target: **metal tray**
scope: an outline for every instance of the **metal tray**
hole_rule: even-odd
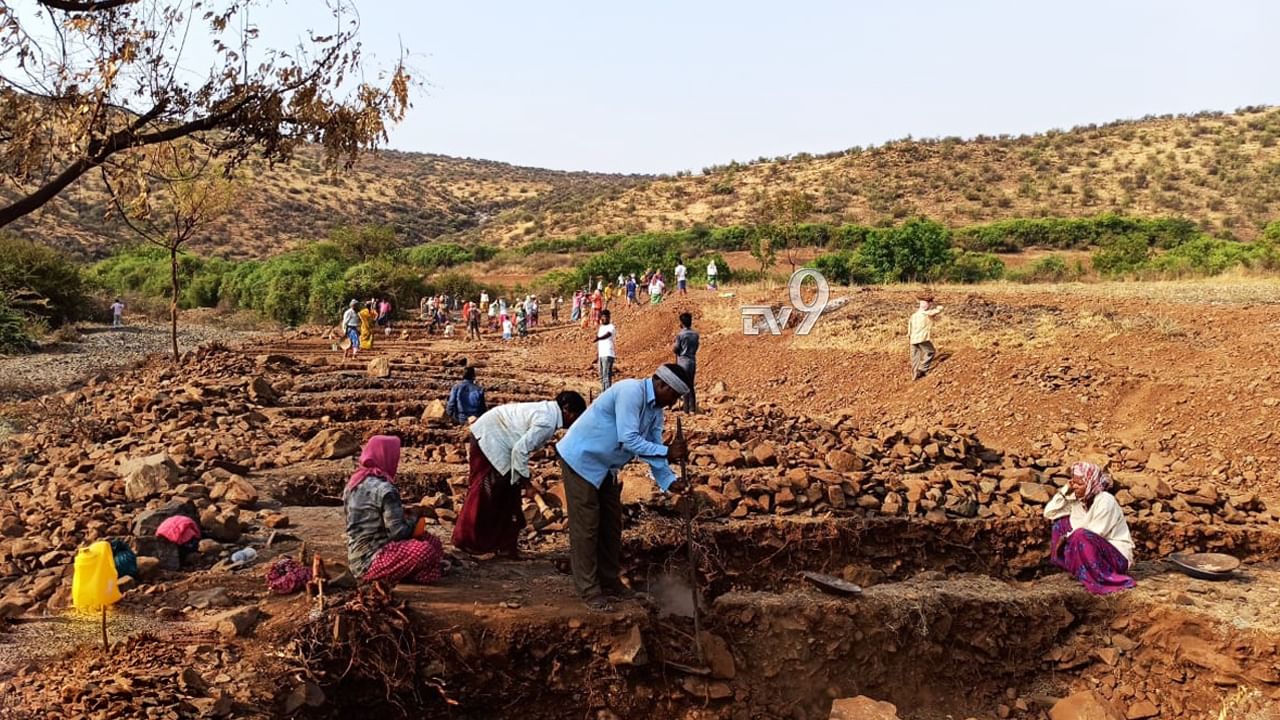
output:
[[[1232,578],[1241,563],[1236,557],[1219,553],[1174,553],[1167,558],[1178,570],[1194,578],[1216,581],[1224,580]]]

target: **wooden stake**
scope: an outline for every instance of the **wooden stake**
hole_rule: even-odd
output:
[[[102,607],[101,624],[103,646],[104,652],[109,651],[109,647],[107,621],[107,607],[105,602]]]
[[[687,462],[683,458],[680,462],[681,478],[689,495],[685,500],[684,522],[689,568],[689,582],[692,597],[695,647],[699,661],[705,665],[705,658],[700,636],[700,617],[697,566],[693,534],[693,523],[696,512],[696,496],[689,485],[687,477]],[[678,441],[684,442],[684,436],[681,418],[677,417],[676,437]]]

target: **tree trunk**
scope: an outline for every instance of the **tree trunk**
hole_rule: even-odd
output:
[[[173,359],[176,364],[179,359],[179,351],[177,335],[179,286],[178,269],[177,246],[173,244],[170,248],[171,256],[171,286],[172,290],[171,307],[171,338]]]

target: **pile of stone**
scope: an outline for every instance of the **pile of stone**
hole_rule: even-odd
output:
[[[1034,387],[1047,392],[1054,392],[1067,389],[1083,389],[1105,384],[1108,379],[1105,373],[1096,372],[1088,367],[1078,367],[1072,359],[1064,358],[1055,365],[1043,366],[1031,366],[1014,372],[1010,378],[1014,384]]]
[[[154,529],[164,517],[152,511],[178,508],[201,523],[205,538],[201,552],[219,556],[249,528],[279,526],[287,521],[269,507],[259,507],[257,490],[246,476],[273,463],[273,449],[284,430],[268,416],[284,381],[273,383],[268,374],[292,362],[276,356],[247,357],[220,347],[207,347],[188,355],[181,370],[159,361],[111,380],[100,377],[55,398],[47,398],[33,426],[9,438],[0,475],[8,480],[0,491],[0,608],[6,614],[35,611],[67,603],[75,552],[93,541],[125,537],[137,546],[143,572],[176,565],[176,551],[155,545]]]
[[[1068,481],[1072,459],[1060,456],[1024,457],[986,448],[974,434],[950,427],[925,427],[914,423],[864,432],[841,421],[829,422],[788,416],[775,406],[761,405],[716,431],[692,454],[698,491],[714,515],[735,518],[766,514],[857,514],[871,516],[913,516],[940,523],[954,518],[1037,518],[1054,493]],[[1163,458],[1138,451],[1118,450],[1085,456],[1114,472],[1114,492],[1133,517],[1193,523],[1268,523],[1277,517],[1254,492],[1220,493],[1212,481],[1191,477],[1169,480],[1151,468],[1162,467]]]

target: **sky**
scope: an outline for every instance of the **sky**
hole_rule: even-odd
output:
[[[557,169],[610,172],[665,173],[799,152],[821,153],[901,138],[1035,132],[1127,118],[1280,103],[1280,46],[1271,36],[1280,22],[1280,3],[1270,1],[1094,0],[819,1],[815,0],[651,0],[647,2],[471,0],[358,0],[363,44],[385,67],[403,45],[424,86],[408,116],[392,133],[389,147]],[[318,25],[317,0],[276,1],[253,17],[270,36]]]

